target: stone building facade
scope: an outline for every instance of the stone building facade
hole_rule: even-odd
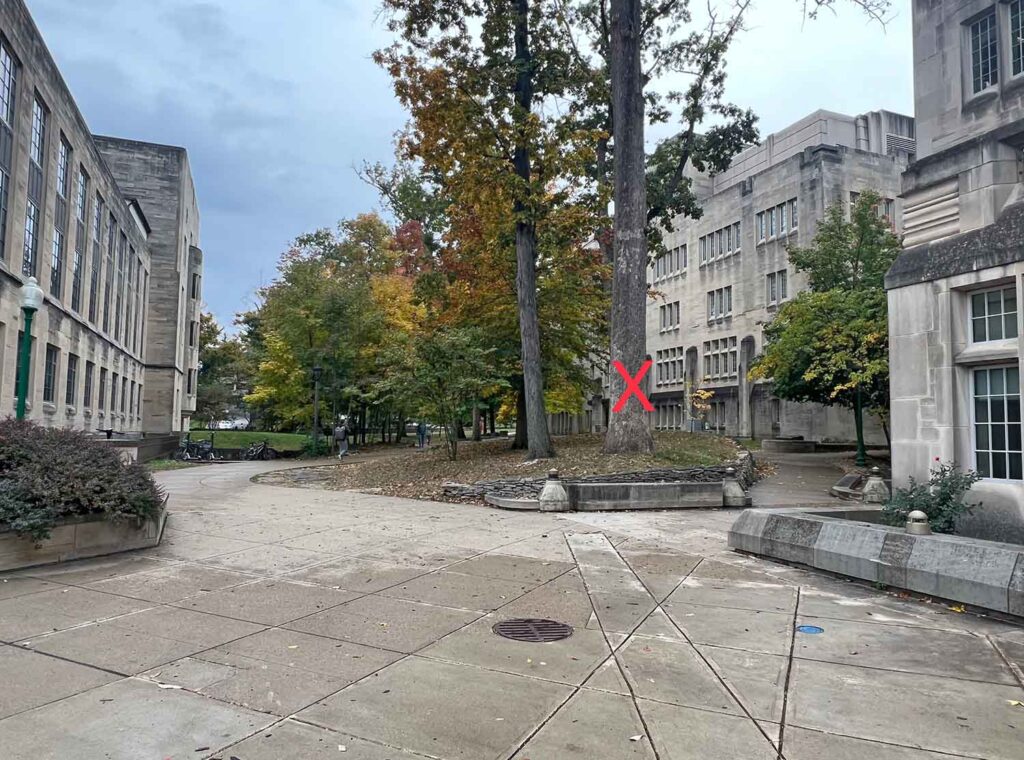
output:
[[[163,240],[165,210],[133,190],[124,178],[143,175],[151,168],[141,161],[133,169],[119,165],[116,177],[104,153],[105,143],[93,137],[23,1],[0,2],[0,398],[10,414],[14,411],[23,320],[18,289],[32,275],[47,294],[32,327],[28,417],[44,425],[130,434],[175,432],[188,422],[188,400],[162,391],[166,372],[160,351],[151,348],[153,340],[169,341],[164,324],[169,321],[180,326],[179,315],[165,316],[165,306],[151,296],[179,286],[201,267],[201,253],[190,251],[182,275],[171,280],[153,248]],[[193,194],[188,196],[194,225],[190,226],[189,246],[198,246],[198,218]],[[184,352],[182,363],[196,365],[194,353]],[[181,149],[174,149],[187,176],[187,162]]]
[[[149,295],[148,312],[149,338],[145,346],[146,390],[143,400],[145,429],[156,431],[188,429],[189,420],[196,407],[199,330],[201,309],[202,251],[199,247],[199,214],[195,190],[186,151],[182,148],[108,137],[95,136],[95,141],[102,156],[122,189],[147,209],[151,231],[148,238],[153,279],[156,286]]]
[[[1022,459],[1019,369],[1024,352],[1021,304],[1024,269],[1024,193],[1022,151],[1024,144],[1024,1],[981,0],[913,0],[915,110],[918,128],[918,157],[903,177],[905,248],[887,276],[890,320],[891,391],[894,484],[905,486],[911,477],[926,481],[937,460],[976,470],[983,478],[970,492],[971,499],[984,505],[963,523],[966,532],[986,538],[1024,542],[1024,463]]]
[[[746,380],[752,360],[763,350],[763,329],[785,301],[807,286],[807,278],[788,263],[787,247],[809,245],[826,208],[837,203],[849,205],[861,191],[874,190],[884,198],[880,212],[896,222],[899,217],[899,177],[914,150],[914,124],[912,118],[882,110],[853,117],[819,110],[738,155],[728,170],[716,176],[694,176],[692,182],[704,210],[701,219],[679,219],[663,240],[667,252],[655,258],[648,277],[657,296],[649,301],[647,313],[647,352],[654,361],[648,386],[655,409],[651,419],[656,429],[697,429],[704,426],[691,407],[693,389],[712,391],[705,422],[713,431],[746,437],[798,436],[815,441],[848,441],[854,439],[853,414],[842,408],[782,401],[772,396],[770,383]],[[886,442],[878,421],[868,417],[866,430],[870,443]]]

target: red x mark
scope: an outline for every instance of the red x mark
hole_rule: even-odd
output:
[[[653,412],[654,408],[640,388],[639,383],[644,377],[652,364],[652,359],[647,359],[640,369],[635,378],[630,376],[624,366],[618,361],[613,361],[613,366],[625,380],[627,385],[626,389],[613,408],[612,411],[616,413],[620,412],[625,406],[630,396],[635,394],[645,410],[649,412]]]

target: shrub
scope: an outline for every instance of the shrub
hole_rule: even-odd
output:
[[[115,448],[77,431],[46,428],[28,422],[9,419],[0,420],[0,524],[5,524],[19,535],[41,540],[49,537],[51,530],[60,519],[75,516],[103,514],[110,520],[148,519],[158,512],[165,497],[144,465],[124,463]]]
[[[897,489],[882,512],[883,521],[891,525],[904,525],[910,511],[919,510],[928,515],[931,530],[936,533],[954,533],[956,520],[961,514],[970,514],[974,507],[964,502],[964,496],[981,476],[973,471],[961,471],[953,463],[942,463],[936,460],[939,464],[932,470],[927,484],[917,482],[911,477],[909,488]]]
[[[330,439],[326,436],[321,435],[317,438],[315,446],[312,436],[306,438],[303,443],[303,455],[306,457],[316,457],[325,456],[330,453]]]

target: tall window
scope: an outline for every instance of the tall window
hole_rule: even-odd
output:
[[[11,53],[5,40],[0,37],[0,261],[6,258],[7,221],[10,190],[10,178],[12,171],[13,132],[17,78],[19,66]]]
[[[71,148],[62,134],[58,148],[54,216],[54,228],[51,254],[50,293],[60,299],[62,291],[65,248],[68,219],[68,202],[71,192]]]
[[[1014,338],[1018,337],[1017,316],[1017,302],[1015,286],[987,291],[973,294],[971,300],[972,338],[974,343]]]
[[[43,201],[44,169],[45,161],[46,128],[48,114],[46,108],[37,95],[33,102],[29,155],[28,198],[26,206],[26,216],[22,271],[27,276],[36,276],[38,267],[38,245],[41,232],[41,220],[40,211]]]
[[[114,262],[117,228],[116,218],[110,213],[108,220],[108,228],[107,247],[105,267],[104,295],[102,328],[104,332],[109,332],[111,295],[114,276]]]
[[[101,410],[105,409],[106,403],[106,394],[108,371],[106,368],[100,368],[99,381],[97,400],[98,409]]]
[[[117,408],[118,374],[112,373],[111,377],[110,396],[110,409],[111,413],[116,413]]]
[[[127,404],[128,378],[122,377],[120,403],[120,410],[121,414],[126,414]]]
[[[76,354],[68,354],[68,360],[66,382],[66,390],[65,403],[70,406],[74,406],[76,402],[79,358]]]
[[[95,325],[98,315],[99,286],[102,266],[102,223],[104,216],[104,202],[101,196],[97,193],[94,202],[92,226],[92,252],[88,317],[90,322]]]
[[[1022,464],[1020,390],[1019,367],[982,368],[974,370],[974,416],[976,468],[980,476],[1000,479],[1021,480],[1024,476]]]
[[[198,299],[200,291],[200,277],[198,273],[193,273],[191,277],[191,299]]]
[[[1010,39],[1012,74],[1015,76],[1024,72],[1024,2],[1020,0],[1014,0],[1009,5],[1009,13]]]
[[[971,64],[972,88],[973,93],[978,93],[998,83],[998,63],[996,18],[995,7],[969,26]]]
[[[127,254],[127,235],[122,231],[119,236],[117,259],[117,281],[115,285],[114,340],[121,340],[123,324],[123,310],[125,279],[125,265]]]
[[[74,311],[81,311],[82,289],[82,281],[86,248],[88,244],[86,237],[86,224],[88,209],[89,178],[84,168],[80,165],[76,185],[76,231],[75,248],[72,265],[72,287],[71,306]]]
[[[789,201],[790,221],[790,229],[794,230],[798,228],[798,202],[796,198]]]
[[[758,242],[762,242],[766,240],[765,212],[759,212],[756,216],[756,220],[757,236]]]
[[[59,348],[47,343],[46,350],[44,371],[43,402],[55,403],[59,360]]]
[[[95,370],[95,366],[93,362],[86,362],[84,382],[83,407],[87,409],[92,409],[93,393],[93,385]]]

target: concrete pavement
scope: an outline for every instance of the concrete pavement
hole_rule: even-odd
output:
[[[646,758],[658,760],[753,760],[1019,758],[1024,744],[1024,629],[727,552],[724,533],[736,513],[724,511],[548,515],[250,483],[249,476],[282,463],[245,463],[160,473],[172,510],[164,543],[153,550],[0,576],[0,756],[11,760],[56,758],[391,759],[438,758],[540,760]],[[510,641],[491,632],[499,620],[543,617],[570,624],[575,634],[551,644]]]

